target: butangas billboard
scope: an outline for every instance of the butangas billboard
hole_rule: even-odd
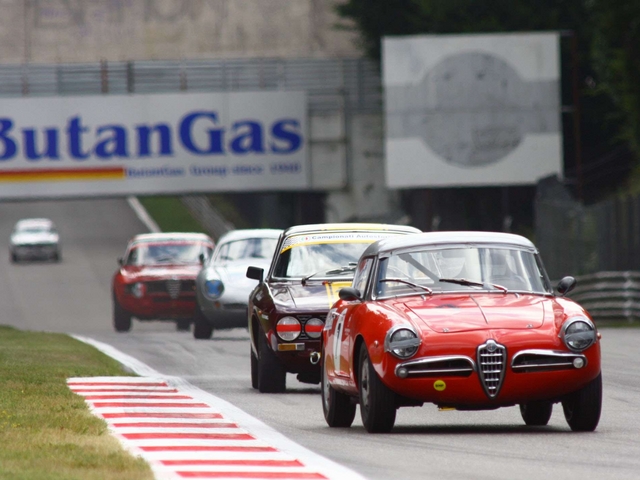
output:
[[[308,188],[306,96],[304,92],[251,92],[233,93],[78,96],[74,97],[10,98],[0,100],[0,198],[33,198],[242,191],[295,190]]]
[[[432,35],[385,38],[383,44],[383,65],[386,131],[385,141],[387,185],[392,188],[525,185],[534,184],[541,178],[551,175],[562,176],[562,151],[559,58],[559,35],[555,33],[521,33],[517,34]]]

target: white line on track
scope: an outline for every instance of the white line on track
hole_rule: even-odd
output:
[[[180,377],[162,375],[145,364],[107,344],[86,337],[73,335],[77,339],[91,345],[118,361],[140,377],[97,377],[68,379],[69,388],[76,393],[84,396],[92,412],[106,421],[111,431],[130,452],[145,459],[150,465],[157,479],[170,480],[189,478],[313,479],[350,480],[364,480],[361,475],[299,445],[267,425],[226,401],[194,386]]]

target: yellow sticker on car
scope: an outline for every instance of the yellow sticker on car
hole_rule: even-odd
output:
[[[446,383],[442,380],[436,380],[433,385],[435,390],[438,391],[444,391],[446,388]]]
[[[341,288],[347,287],[351,286],[352,282],[350,281],[348,282],[323,282],[325,285],[327,293],[330,308],[336,302],[339,297],[338,295]]]

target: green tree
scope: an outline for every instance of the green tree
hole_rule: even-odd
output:
[[[640,2],[636,0],[590,0],[588,3],[590,16],[593,23],[592,54],[594,70],[597,74],[596,90],[604,92],[612,99],[617,108],[615,115],[622,123],[620,136],[629,143],[636,153],[640,153]]]

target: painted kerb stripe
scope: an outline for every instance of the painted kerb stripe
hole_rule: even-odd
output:
[[[84,397],[92,412],[106,421],[112,434],[134,455],[143,457],[150,465],[157,479],[170,480],[190,478],[356,480],[363,480],[362,476],[291,441],[275,430],[229,403],[192,385],[178,377],[163,376],[146,365],[106,344],[84,337],[74,337],[94,346],[143,377],[100,377],[68,379],[69,389]],[[133,387],[141,389],[128,392]]]

